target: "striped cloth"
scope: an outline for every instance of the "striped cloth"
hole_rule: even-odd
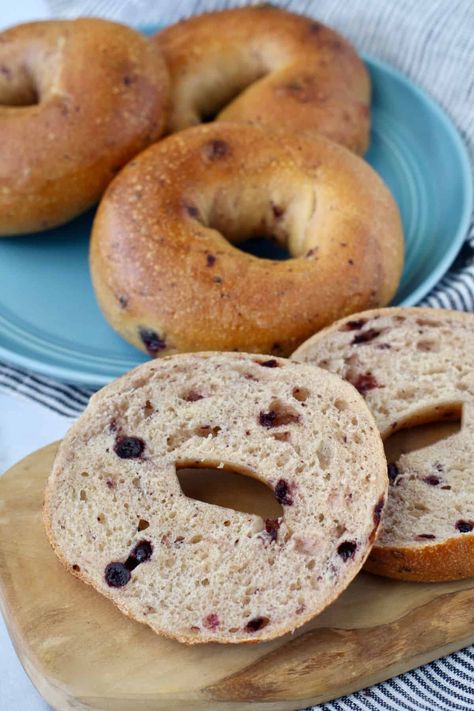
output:
[[[274,0],[274,4],[313,16],[337,28],[360,49],[388,62],[426,89],[444,108],[458,127],[474,158],[474,2],[470,0],[363,0]],[[431,711],[474,711],[474,646],[370,688],[317,707],[321,711]],[[53,15],[68,17],[80,15],[100,15],[128,23],[146,25],[170,23],[193,13],[248,3],[222,0],[61,0],[47,0]],[[67,417],[74,418],[83,410],[93,390],[56,382],[5,364],[0,364],[0,390],[12,391],[30,398]],[[472,224],[464,247],[452,268],[424,301],[423,305],[474,311],[474,228]]]

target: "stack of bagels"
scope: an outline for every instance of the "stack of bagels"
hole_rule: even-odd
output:
[[[90,256],[91,276],[99,304],[107,320],[126,340],[153,356],[206,350],[253,351],[286,356],[319,329],[354,311],[387,304],[396,292],[403,263],[403,237],[397,205],[379,176],[360,157],[368,147],[370,123],[370,80],[364,64],[347,41],[321,23],[266,5],[203,14],[172,26],[147,39],[131,28],[98,19],[33,23],[3,32],[0,44],[0,235],[29,233],[60,225],[101,199],[93,227]],[[286,249],[291,260],[261,259],[238,248],[238,243],[254,236],[268,237]]]
[[[396,292],[403,264],[403,237],[398,207],[383,181],[361,157],[369,145],[371,84],[363,62],[345,39],[317,21],[266,5],[203,14],[169,27],[148,38],[122,25],[94,18],[23,25],[0,34],[0,235],[19,235],[61,225],[100,200],[91,235],[90,269],[98,302],[107,320],[123,337],[155,358],[99,391],[61,444],[46,490],[44,516],[48,537],[58,557],[71,572],[112,600],[126,614],[158,632],[187,643],[263,641],[296,629],[336,598],[363,566],[380,575],[415,581],[449,580],[473,576],[474,514],[470,435],[474,410],[474,319],[471,315],[423,309],[384,309]],[[186,497],[177,477],[181,468],[229,469],[262,481],[273,493],[281,514],[269,519]],[[415,446],[382,446],[394,432],[439,420],[462,422],[459,431],[447,430],[442,442],[429,438]],[[238,248],[251,237],[265,237],[278,243],[291,257],[285,260],[263,259]]]

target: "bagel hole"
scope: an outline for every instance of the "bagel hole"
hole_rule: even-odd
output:
[[[196,93],[192,99],[199,122],[208,123],[216,120],[219,114],[254,83],[268,74],[268,69],[262,66],[255,65],[251,66],[245,65],[236,57],[234,62],[221,65],[217,71],[207,72],[202,81],[193,85]]]
[[[242,185],[232,181],[221,190],[202,220],[205,226],[216,231],[237,249],[251,255],[265,260],[280,261],[303,257],[313,261],[318,259],[318,247],[314,244],[315,232],[316,198],[314,186],[308,183],[303,183],[295,190],[293,174],[283,168],[263,177],[249,175]],[[218,269],[219,259],[214,268]]]
[[[249,472],[241,471],[229,466],[219,469],[217,465],[207,464],[200,466],[190,466],[188,462],[176,463],[176,473],[182,492],[187,498],[241,512],[260,516],[263,520],[283,517],[283,511],[282,507],[275,498],[273,490],[268,486],[257,479]],[[230,526],[230,522],[227,518],[222,524],[226,527]]]
[[[291,256],[287,248],[279,244],[274,238],[258,237],[252,237],[238,244],[238,247],[241,251],[259,258],[279,261],[284,260],[291,259]]]
[[[426,483],[433,486],[446,485],[443,476],[444,467],[441,461],[437,461],[436,451],[429,452],[426,448],[439,444],[439,453],[442,454],[443,446],[455,437],[459,435],[462,429],[462,404],[450,404],[446,406],[440,406],[429,411],[416,414],[408,419],[395,423],[394,432],[385,438],[384,443],[385,454],[388,464],[389,477],[392,484],[396,483],[398,476],[404,474],[400,461],[402,456],[415,452],[426,450],[426,456],[423,466],[423,470],[416,468],[416,473],[423,478]],[[410,465],[410,477],[415,471],[414,467]]]

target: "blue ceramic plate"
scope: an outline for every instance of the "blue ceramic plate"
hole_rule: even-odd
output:
[[[67,381],[97,386],[108,382],[146,359],[145,355],[124,341],[110,328],[97,307],[88,272],[88,242],[93,215],[92,211],[65,226],[38,235],[0,239],[0,359]],[[394,303],[408,305],[417,303],[448,269],[463,243],[472,209],[472,187],[467,153],[457,131],[444,113],[430,98],[397,72],[377,60],[366,57],[373,84],[373,130],[367,159],[385,180],[397,200],[403,219],[406,243],[406,262],[401,284]]]

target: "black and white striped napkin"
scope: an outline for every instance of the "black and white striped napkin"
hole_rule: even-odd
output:
[[[470,0],[320,0],[273,0],[274,4],[315,17],[339,30],[353,42],[358,49],[384,60],[412,79],[434,97],[452,118],[474,158],[474,2]],[[365,690],[318,707],[319,711],[452,711],[474,711],[474,646]],[[135,25],[167,24],[194,13],[236,5],[251,4],[242,0],[79,0],[46,0],[54,16],[100,15]],[[91,389],[63,384],[0,362],[0,391],[13,392],[36,401],[68,418],[75,418],[84,408],[92,393]],[[474,226],[472,222],[464,247],[451,269],[424,301],[424,305],[470,311],[474,312]]]

